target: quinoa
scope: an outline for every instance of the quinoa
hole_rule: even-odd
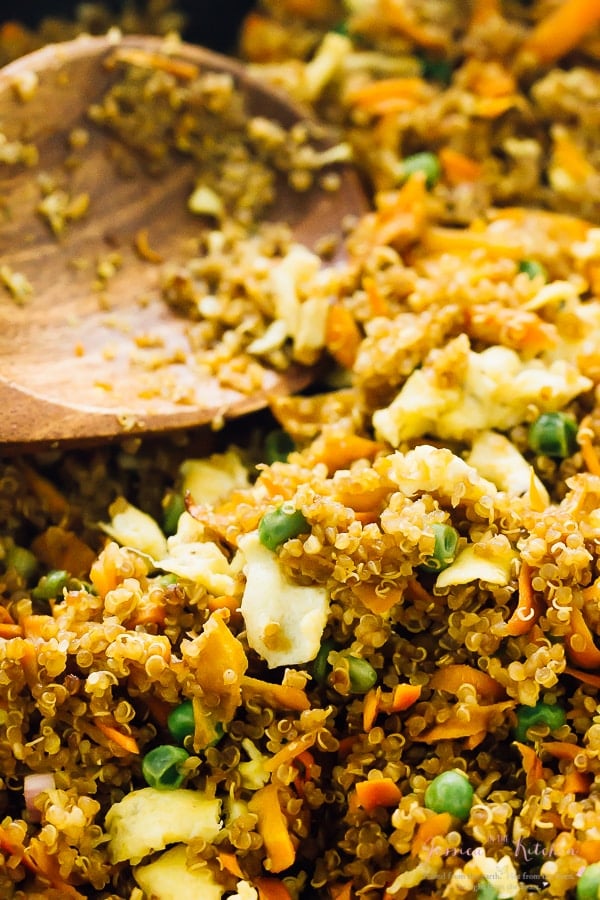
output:
[[[321,346],[272,333],[283,280],[269,280],[292,252],[282,225],[250,236],[239,221],[205,235],[202,253],[183,271],[164,265],[164,299],[190,320],[201,359],[233,381],[249,371],[235,369],[227,328],[276,367],[291,357],[326,362],[322,384],[300,396],[274,399],[267,410],[215,431],[203,429],[85,449],[60,449],[3,458],[0,474],[0,848],[2,897],[168,898],[159,873],[202,896],[320,898],[575,898],[580,875],[599,859],[600,477],[600,287],[598,26],[593,23],[566,49],[553,29],[542,47],[537,38],[560,4],[456,4],[449,2],[298,3],[264,1],[245,19],[239,49],[256,73],[307,103],[350,144],[372,192],[372,209],[348,227],[345,257],[324,274],[317,269],[298,282],[301,304],[323,299],[331,317]],[[465,774],[474,795],[463,816],[432,804],[432,784],[456,772]],[[179,787],[152,769],[152,752],[177,746]],[[434,153],[440,171],[428,185],[428,171],[402,168],[415,153]],[[186,703],[193,722],[186,734],[172,724]],[[197,812],[171,821],[167,799]],[[32,797],[27,787],[33,774],[50,776]]]

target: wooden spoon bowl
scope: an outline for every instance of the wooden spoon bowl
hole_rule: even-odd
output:
[[[172,311],[160,296],[159,266],[136,252],[136,237],[143,233],[164,260],[185,260],[202,226],[186,205],[194,183],[193,164],[184,157],[160,179],[144,174],[128,179],[119,175],[110,152],[115,140],[88,118],[89,107],[102,98],[117,74],[107,63],[115,49],[115,38],[86,36],[63,44],[50,45],[0,70],[0,130],[8,142],[30,143],[38,149],[39,161],[34,165],[0,165],[1,224],[0,240],[0,449],[41,447],[63,442],[78,443],[186,428],[239,416],[267,405],[269,396],[301,390],[314,376],[312,369],[295,366],[284,372],[266,370],[261,387],[250,395],[223,386],[215,376],[198,377],[185,362],[190,353],[186,319]],[[287,222],[297,240],[313,248],[326,234],[340,234],[346,216],[363,212],[367,205],[359,179],[351,166],[340,166],[341,189],[332,193],[316,186],[304,194],[289,190],[279,194],[269,217]],[[278,120],[287,127],[304,116],[289,100],[254,80],[240,63],[195,46],[180,44],[171,57],[204,69],[230,73],[245,96],[249,112]],[[69,197],[89,195],[89,211],[57,238],[36,211],[43,192],[42,180],[64,184],[70,137],[76,129],[85,129],[89,140],[68,172]],[[149,367],[132,365],[132,346],[160,337],[162,357],[173,361],[153,374]],[[151,37],[120,37],[118,47],[164,54],[163,40]],[[105,285],[98,274],[115,256],[121,262]],[[24,276],[33,290],[21,299],[14,278]],[[38,88],[23,100],[30,72],[37,73]]]

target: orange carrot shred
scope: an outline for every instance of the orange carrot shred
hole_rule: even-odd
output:
[[[475,182],[482,176],[482,167],[480,163],[464,154],[459,152],[448,146],[441,148],[438,155],[442,169],[445,178],[450,184],[455,185],[465,182]]]
[[[383,694],[381,700],[381,706],[384,711],[397,712],[403,711],[413,705],[420,697],[423,688],[419,685],[413,685],[408,684],[397,684],[393,690],[389,699],[387,694]]]
[[[350,310],[343,303],[335,302],[329,307],[325,330],[325,346],[332,357],[344,368],[351,369],[354,364],[362,338],[359,328]]]
[[[277,873],[289,868],[294,863],[296,855],[295,847],[290,835],[286,819],[281,809],[276,784],[270,783],[254,793],[248,804],[249,810],[258,816],[258,831],[262,837],[267,856],[267,861],[272,872]]]
[[[353,882],[350,881],[343,884],[329,885],[329,891],[331,900],[351,900],[352,896]]]
[[[538,787],[538,783],[543,777],[543,766],[541,760],[535,751],[532,746],[515,741],[515,745],[521,754],[524,772],[525,772],[527,793],[533,793]]]
[[[589,863],[600,862],[600,839],[585,839],[577,842],[574,848],[574,852],[581,856]]]
[[[0,623],[0,638],[5,639],[9,639],[14,637],[18,637],[23,635],[23,631],[21,626],[17,624],[13,623]]]
[[[506,695],[505,689],[499,682],[483,671],[467,664],[451,664],[436,671],[429,680],[429,686],[435,689],[455,693],[465,684],[472,685],[480,696],[487,701],[494,702],[502,700]]]
[[[418,856],[422,849],[428,845],[435,836],[447,834],[451,827],[452,818],[449,812],[441,812],[433,815],[420,824],[411,842],[411,856],[415,857]]]
[[[241,869],[236,854],[221,850],[218,853],[217,858],[221,869],[230,873],[239,878],[243,878],[244,875]]]
[[[358,804],[367,811],[371,811],[376,808],[381,807],[393,807],[397,805],[402,797],[402,792],[395,782],[391,778],[385,777],[384,778],[370,779],[356,783],[355,788],[356,796]]]
[[[600,19],[600,0],[564,0],[534,27],[522,45],[521,54],[523,58],[532,57],[539,63],[550,64],[575,48],[586,34]]]
[[[586,794],[589,792],[593,779],[590,773],[585,773],[574,770],[566,773],[562,789],[562,793]]]
[[[263,877],[259,877],[254,879],[253,883],[258,892],[258,896],[259,900],[291,900],[291,894],[283,882],[278,879]]]
[[[573,607],[571,613],[570,631],[565,642],[568,659],[583,669],[600,669],[600,651],[594,642],[593,636],[584,618],[582,611],[578,607]]]
[[[541,611],[533,590],[531,578],[531,569],[523,559],[518,577],[518,601],[517,606],[512,615],[506,624],[506,633],[510,636],[518,636],[528,633],[539,616]]]
[[[140,751],[137,742],[132,736],[124,733],[112,726],[106,724],[96,718],[95,724],[104,735],[120,747],[130,753],[139,755]]]
[[[600,689],[600,676],[589,672],[579,670],[570,666],[566,666],[564,670],[565,674],[569,675],[590,686]]]
[[[378,686],[369,690],[365,696],[363,703],[363,730],[367,733],[373,726],[380,708],[380,701],[382,692],[380,687]]]

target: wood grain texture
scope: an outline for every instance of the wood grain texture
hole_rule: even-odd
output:
[[[268,395],[296,391],[310,383],[312,372],[299,366],[284,374],[266,371],[262,388],[250,397],[225,388],[194,366],[187,331],[189,323],[166,306],[159,295],[159,265],[140,259],[133,245],[138,230],[147,228],[150,244],[166,259],[186,261],[201,224],[185,207],[194,180],[191,164],[184,159],[160,180],[140,173],[130,180],[117,175],[111,155],[111,138],[88,119],[88,107],[103,96],[116,73],[104,65],[113,48],[107,38],[83,37],[64,44],[53,45],[13,63],[0,72],[0,129],[8,140],[30,141],[40,150],[37,167],[0,165],[0,264],[26,276],[34,290],[22,305],[0,287],[0,447],[86,441],[130,433],[158,432],[204,424],[220,416],[238,416],[266,405]],[[367,205],[357,174],[349,167],[341,169],[342,189],[332,195],[316,188],[304,195],[282,192],[270,217],[289,222],[297,239],[312,247],[324,235],[339,231],[345,215],[363,212]],[[182,45],[175,56],[214,70],[231,71],[246,94],[250,110],[279,119],[287,126],[302,116],[287,100],[257,84],[237,62],[192,45]],[[40,199],[39,172],[49,173],[73,195],[90,194],[89,213],[56,238],[36,209]],[[80,126],[89,132],[89,142],[66,179],[64,164],[71,130]],[[115,251],[122,257],[122,266],[101,291],[95,284],[98,263]],[[161,339],[161,353],[173,361],[153,371],[149,353],[132,354],[133,343]],[[14,81],[26,69],[38,72],[39,86],[32,98],[22,101],[14,90]],[[122,37],[120,46],[159,50],[160,38]]]

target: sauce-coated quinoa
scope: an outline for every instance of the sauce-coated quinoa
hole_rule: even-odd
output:
[[[600,132],[600,5],[590,0],[519,2],[428,0],[263,0],[242,24],[238,51],[258,75],[282,87],[331,125],[350,147],[372,194],[372,210],[350,229],[343,259],[317,286],[334,285],[323,326],[325,381],[307,395],[276,399],[268,411],[236,424],[83,450],[63,449],[3,458],[0,476],[0,897],[15,898],[325,900],[509,900],[598,897],[600,886],[600,403]],[[194,314],[208,342],[221,327],[210,316],[230,288],[240,324],[254,301],[251,245],[216,229],[186,275],[194,285]],[[163,2],[139,20],[149,32],[182,27],[175,8]],[[0,50],[20,36],[22,52],[49,38],[3,27]],[[166,299],[184,306],[190,293],[165,270]],[[287,273],[286,289],[307,290],[301,266]],[[293,333],[268,347],[273,364],[288,349]],[[237,266],[210,264],[225,244]],[[65,35],[87,26],[65,24]]]

